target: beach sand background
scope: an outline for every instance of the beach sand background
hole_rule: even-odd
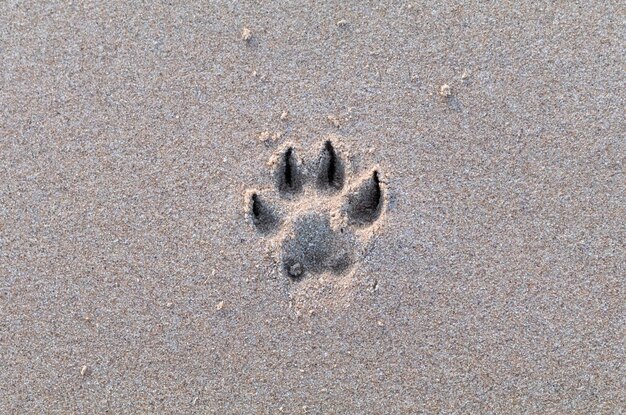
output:
[[[392,2],[386,5],[353,1],[285,2],[71,2],[4,1],[0,5],[0,408],[2,414],[52,413],[321,414],[620,414],[626,409],[626,200],[624,98],[624,5],[619,2]],[[332,199],[310,186],[298,199],[275,198],[281,212],[279,230],[269,236],[255,230],[245,197],[255,189],[274,201],[275,179],[270,161],[290,144],[309,167],[328,139],[346,163],[346,187],[378,168],[384,188],[384,207],[374,225],[360,230],[353,266],[347,272],[314,274],[294,282],[280,271],[281,234],[307,208],[341,207],[341,194]]]

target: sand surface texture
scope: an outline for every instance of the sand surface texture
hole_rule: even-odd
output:
[[[626,409],[626,128],[624,120],[625,14],[622,2],[419,2],[316,1],[312,2],[114,2],[0,1],[0,414],[622,414]]]

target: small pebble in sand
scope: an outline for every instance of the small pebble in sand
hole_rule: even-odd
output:
[[[342,27],[344,27],[348,25],[348,21],[344,19],[337,21],[337,26]]]
[[[273,143],[280,139],[283,135],[283,132],[277,131],[272,133],[269,131],[264,131],[259,134],[258,139],[260,141],[266,143]]]
[[[439,95],[443,96],[444,97],[449,97],[452,95],[451,88],[448,84],[445,84],[441,86],[439,90]]]
[[[262,142],[265,142],[270,140],[271,134],[269,131],[264,131],[260,133],[258,137],[258,140]]]
[[[86,376],[88,372],[88,367],[85,365],[84,364],[81,368],[80,372],[81,376]]]
[[[242,31],[241,37],[243,41],[248,42],[252,39],[252,33],[250,29],[246,27],[244,27]]]
[[[280,120],[283,121],[287,120],[287,119],[289,115],[288,111],[286,110],[285,110],[281,113]]]
[[[467,80],[468,79],[470,75],[470,71],[468,69],[464,69],[461,75],[461,79],[463,80]]]
[[[302,266],[301,264],[296,262],[297,263],[295,263],[289,267],[289,274],[294,277],[298,277],[301,276],[303,271]]]
[[[218,310],[222,310],[224,306],[224,301],[219,301],[216,306],[217,311]]]
[[[332,115],[329,115],[328,118],[329,122],[336,128],[339,128],[341,125],[340,119],[336,116]]]

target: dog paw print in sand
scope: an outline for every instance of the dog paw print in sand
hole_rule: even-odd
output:
[[[340,151],[334,141],[326,140],[308,154],[300,154],[301,150],[292,145],[287,145],[276,153],[270,161],[275,188],[266,191],[254,190],[247,191],[245,197],[246,216],[260,236],[268,238],[281,274],[297,292],[305,297],[321,290],[338,291],[351,285],[351,279],[360,259],[366,254],[367,243],[371,238],[384,211],[385,201],[384,183],[380,169],[371,169],[354,178],[348,174],[349,169],[345,157],[348,151]]]

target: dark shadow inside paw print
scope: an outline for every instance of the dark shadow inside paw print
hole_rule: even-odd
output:
[[[282,156],[275,174],[278,189],[280,194],[284,196],[292,195],[301,191],[302,189],[302,179],[294,149],[290,147],[285,150]]]
[[[380,215],[382,204],[382,192],[378,173],[375,169],[370,177],[362,183],[358,190],[348,196],[347,213],[349,218],[355,223],[359,225],[365,225],[373,223]]]
[[[330,140],[326,140],[319,162],[317,183],[319,188],[323,190],[341,190],[344,183],[344,167],[342,161],[338,156]]]
[[[250,203],[249,207],[252,219],[255,226],[260,232],[265,234],[273,231],[278,223],[278,218],[274,212],[262,199],[256,192],[251,194]]]

